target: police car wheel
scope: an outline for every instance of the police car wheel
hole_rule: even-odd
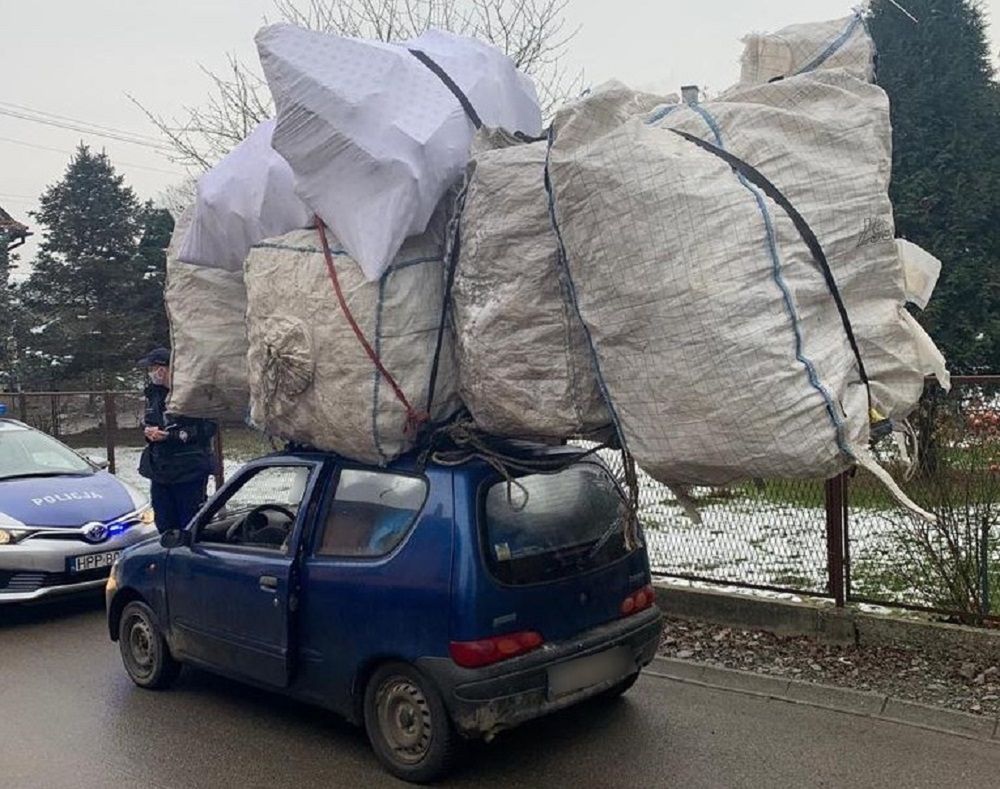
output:
[[[433,683],[414,667],[403,663],[389,663],[379,668],[371,678],[366,688],[364,706],[365,727],[372,747],[383,766],[395,776],[407,781],[422,783],[437,780],[450,771],[458,755],[459,741],[439,693]]]
[[[152,610],[142,601],[133,601],[126,605],[121,616],[119,628],[119,645],[125,669],[129,676],[136,685],[148,689],[159,689],[167,687],[175,680],[180,669],[180,665],[170,654],[167,644],[156,624]]]

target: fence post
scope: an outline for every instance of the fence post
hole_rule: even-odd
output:
[[[846,600],[845,592],[844,529],[844,497],[845,475],[841,474],[825,482],[825,505],[826,513],[828,565],[828,588],[835,601],[837,607],[844,607]]]
[[[115,446],[117,425],[115,394],[109,391],[104,391],[106,452],[109,465],[109,470],[113,475],[116,471],[116,467]]]
[[[52,394],[50,398],[51,430],[51,435],[56,438],[59,438],[60,433],[59,426],[58,403],[58,395]]]
[[[217,427],[213,442],[214,453],[215,457],[215,469],[214,473],[215,489],[217,491],[221,488],[224,481],[224,463],[221,424],[217,423]]]
[[[852,569],[850,547],[850,524],[849,520],[850,480],[855,470],[841,474],[842,484],[842,539],[844,568],[843,572],[845,601],[850,601],[852,597],[851,585]]]
[[[20,414],[20,420],[26,424],[29,424],[28,417],[27,395],[21,392],[18,397]]]

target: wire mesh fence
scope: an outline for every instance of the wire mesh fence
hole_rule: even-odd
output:
[[[1000,614],[1000,377],[955,378],[950,394],[930,385],[908,432],[878,446],[880,458],[915,501],[938,516],[934,526],[904,513],[879,482],[862,472],[846,475],[839,487],[823,480],[753,480],[725,487],[677,488],[663,485],[640,472],[639,515],[643,525],[652,568],[659,575],[726,585],[830,596],[834,599],[928,608],[974,622]],[[140,392],[56,392],[0,394],[9,415],[51,434],[89,457],[109,460],[118,475],[144,490],[148,484],[136,472],[144,441],[140,427],[144,403]],[[266,437],[244,425],[220,425],[220,446],[225,476],[232,475],[244,462],[277,448]],[[605,460],[620,471],[620,455],[603,449]]]
[[[881,458],[911,498],[936,516],[936,524],[912,517],[894,505],[882,487],[869,476],[859,473],[850,481],[849,556],[849,599],[948,611],[966,622],[1000,615],[1000,376],[955,378],[950,393],[929,384],[919,409],[911,419],[913,430],[904,446],[890,445],[881,451]]]
[[[643,527],[652,570],[655,574],[705,582],[818,595],[829,593],[825,489],[824,480],[754,480],[733,486],[684,488],[665,485],[639,471],[639,517]],[[621,459],[617,452],[601,451],[607,464],[620,475]]]

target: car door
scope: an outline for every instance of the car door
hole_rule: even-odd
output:
[[[166,579],[167,604],[173,643],[180,657],[273,686],[288,686],[290,674],[289,619],[296,548],[318,471],[317,464],[294,458],[275,458],[249,466],[220,492],[194,521],[189,542],[169,551]]]

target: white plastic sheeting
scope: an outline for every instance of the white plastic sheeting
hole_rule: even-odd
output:
[[[534,86],[501,51],[480,41],[434,30],[402,44],[390,44],[310,31],[284,24],[265,27],[256,36],[261,62],[278,111],[273,145],[293,169],[297,194],[328,225],[371,282],[379,278],[397,254],[406,238],[424,232],[437,204],[465,167],[475,128],[452,90],[408,50],[417,49],[429,55],[460,88],[485,124],[536,135],[541,131],[541,117]]]
[[[268,120],[258,126],[248,137],[197,181],[197,196],[190,227],[179,248],[178,259],[184,263],[241,271],[244,258],[252,245],[265,238],[308,226],[312,223],[312,214],[294,192],[292,172],[287,163],[271,148],[271,138],[275,125],[275,120]]]

